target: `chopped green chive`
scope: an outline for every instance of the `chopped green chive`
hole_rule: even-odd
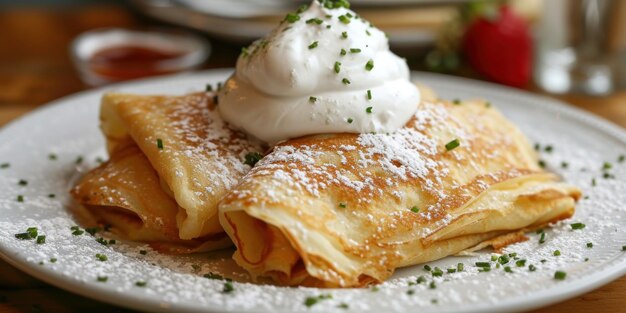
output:
[[[315,41],[311,43],[308,47],[308,49],[313,49],[317,47],[318,47],[318,41]]]
[[[135,286],[140,287],[144,287],[148,284],[147,283],[146,281],[137,281],[136,283],[135,281]]]
[[[490,268],[491,266],[492,265],[488,262],[475,262],[476,267],[486,268]]]
[[[51,154],[48,155],[48,158],[51,160],[57,160],[57,158],[58,158],[56,154],[51,153]]]
[[[317,101],[317,97],[311,96],[309,98],[309,102],[314,103]]]
[[[351,83],[349,79],[345,78],[343,78],[342,81],[343,84],[348,85]]]
[[[349,124],[353,123],[354,120],[352,118],[348,118],[347,121]]]
[[[588,242],[586,245],[587,248],[593,248],[593,243],[592,242]]]
[[[348,37],[348,35],[346,31],[342,32],[341,36],[343,39],[347,39]]]
[[[555,250],[553,253],[554,256],[560,256],[561,254],[560,250]]]
[[[162,139],[157,139],[157,147],[159,150],[163,150],[163,143]]]
[[[85,228],[85,231],[89,233],[89,234],[93,236],[94,234],[101,230],[100,229],[99,227],[88,227],[90,228]]]
[[[431,267],[427,264],[423,266],[424,270],[429,271],[431,271]]]
[[[379,287],[377,286],[372,286],[370,289],[371,292],[377,292],[379,291]]]
[[[447,151],[450,151],[460,146],[460,141],[458,139],[454,139],[446,144],[445,147]]]
[[[529,265],[528,269],[530,269],[528,270],[532,272],[536,271],[536,267],[535,266],[531,264],[532,265]]]
[[[366,30],[366,34],[369,36],[371,36],[371,32],[370,34],[369,30]]]
[[[464,264],[462,263],[458,263],[457,266],[457,271],[460,272],[464,271]]]
[[[367,71],[371,71],[374,67],[374,61],[371,59],[366,63],[365,68]]]
[[[341,57],[342,56],[344,56],[348,53],[347,52],[346,50],[342,48],[340,52]]]
[[[622,251],[626,251],[626,246],[622,246]]]
[[[48,198],[54,198],[57,196],[54,194],[48,194]]]
[[[608,162],[604,162],[602,168],[602,170],[608,170],[612,168],[612,164]]]
[[[545,232],[542,232],[540,236],[539,243],[541,244],[545,243],[546,237],[546,236]]]
[[[5,169],[10,167],[10,163],[2,163],[1,165],[0,163],[0,168]]]
[[[98,276],[97,279],[98,282],[107,282],[108,278],[107,276]]]
[[[432,289],[436,289],[436,286],[435,281],[431,281],[430,285],[429,283],[429,288]]]
[[[455,268],[448,268],[447,271],[447,273],[454,273],[458,270]]]
[[[231,281],[226,281],[223,286],[223,288],[222,292],[225,293],[230,293],[234,291],[234,287]]]
[[[419,208],[416,206],[415,206],[410,209],[410,210],[415,213],[418,213],[419,212]]]
[[[597,179],[593,178],[591,184],[592,186],[596,186],[596,180]]]
[[[566,168],[568,168],[569,164],[566,162],[561,162],[561,167],[565,169]]]
[[[424,283],[426,282],[426,278],[423,276],[421,275],[417,278],[416,283],[419,284]]]
[[[81,235],[85,232],[84,231],[79,229],[75,229],[74,231],[73,229],[72,235],[77,236]]]
[[[588,262],[589,260],[588,256],[587,258],[584,259],[584,262]]]
[[[99,238],[97,238],[96,241],[97,242],[105,246],[106,246],[108,245],[108,241],[105,239],[101,237]]]
[[[349,24],[351,22],[350,18],[346,15],[342,15],[338,16],[338,19],[344,24]]]
[[[367,107],[366,109],[366,113],[372,113],[372,111],[373,107]]]
[[[508,256],[506,255],[501,255],[498,259],[498,261],[499,263],[505,265],[503,264],[507,264],[510,260]]]
[[[15,234],[15,238],[23,240],[28,240],[32,239],[32,238],[29,233],[25,232],[26,233],[21,233]]]
[[[409,289],[407,292],[407,295],[412,295],[416,292],[412,289]]]
[[[371,89],[370,91],[368,88],[367,93],[367,99],[370,100],[372,99]]]
[[[574,224],[570,224],[570,225],[573,230],[578,230],[583,229],[587,226],[585,224],[581,223],[572,223]]]
[[[331,25],[326,25],[326,28],[329,29],[333,26]]]
[[[461,104],[461,101],[458,99],[454,99],[452,102],[454,103],[452,104],[459,105]]]
[[[102,262],[107,261],[108,259],[108,257],[106,255],[102,254],[96,254],[97,261],[98,260]]]
[[[567,273],[563,271],[556,271],[554,275],[554,279],[559,280],[564,280],[566,277]]]
[[[341,67],[341,62],[335,62],[334,65],[334,69],[335,73],[340,73]]]
[[[319,25],[323,23],[323,21],[321,19],[317,18],[313,18],[306,20],[306,24],[314,24],[312,23]]]
[[[57,262],[57,258],[52,257],[52,258],[49,259],[49,262],[52,263],[56,263]]]
[[[141,250],[138,252],[142,255],[146,255],[147,253],[147,251],[145,250]]]
[[[20,181],[19,179],[18,185],[23,186],[29,185],[27,184],[29,183],[25,180],[21,179]]]
[[[620,155],[617,160],[619,163],[625,162],[623,161],[626,160],[626,156],[624,155]]]
[[[541,263],[545,263],[548,261],[545,259],[540,260]]]
[[[310,307],[318,303],[319,301],[332,298],[332,295],[328,294],[324,294],[314,297],[307,297],[304,302],[305,306]]]
[[[439,267],[435,267],[433,271],[431,272],[432,276],[437,277],[441,277],[443,274],[443,272]]]
[[[245,155],[245,159],[244,163],[252,167],[254,167],[256,163],[262,159],[262,155],[260,153],[256,152],[250,152]]]
[[[346,208],[346,204],[344,203],[339,203],[339,207],[342,208]]]
[[[114,239],[110,239],[108,243],[110,244],[108,245],[111,245],[116,244],[116,240]]]
[[[44,244],[46,241],[46,236],[44,235],[39,235],[41,236],[37,236],[36,243],[39,244]]]
[[[504,269],[505,272],[509,273],[513,273],[513,272],[510,266],[505,266]]]
[[[545,168],[546,166],[546,162],[544,160],[540,160],[539,159],[538,164],[541,168]]]
[[[548,153],[551,153],[553,151],[553,147],[554,146],[548,145],[544,147],[544,151]]]
[[[498,256],[496,255],[491,255],[491,261],[497,261],[498,260]]]
[[[208,92],[212,92],[213,90],[213,86],[211,84],[207,84],[205,87],[205,91]],[[248,49],[244,48],[242,48],[242,53],[244,50],[245,49],[247,52],[247,50]]]
[[[361,51],[361,49],[357,48],[350,48],[350,53],[360,53]]]
[[[517,267],[524,267],[526,263],[526,260],[524,259],[520,259],[522,260],[517,260],[515,263]]]
[[[297,14],[290,13],[286,15],[285,20],[286,21],[290,23],[294,23],[300,20],[300,16]]]
[[[22,195],[18,195],[16,199],[17,202],[24,202],[24,196]]]
[[[343,309],[349,309],[349,305],[345,303],[342,303],[340,304],[336,307]]]
[[[491,102],[487,101],[486,103],[485,101],[485,107],[490,108],[492,106]]]

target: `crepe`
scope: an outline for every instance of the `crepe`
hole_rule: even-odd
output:
[[[489,240],[502,245],[524,239],[508,234],[570,217],[581,192],[576,187],[560,182],[558,177],[543,170],[538,164],[537,155],[521,132],[485,101],[466,101],[458,104],[434,100],[432,93],[404,128],[389,134],[338,134],[310,136],[292,140],[278,145],[254,167],[219,205],[221,224],[237,247],[233,259],[255,277],[269,277],[281,284],[326,287],[357,287],[384,281],[398,268],[430,261],[455,254]]]
[[[219,223],[217,215],[217,203],[251,167],[244,163],[246,153],[262,151],[260,146],[239,133],[228,128],[218,115],[211,94],[201,93],[175,97],[161,96],[146,96],[110,93],[103,97],[101,107],[101,128],[106,138],[110,160],[83,177],[72,191],[74,198],[96,216],[130,239],[152,242],[176,251],[210,250],[227,246],[231,244]]]

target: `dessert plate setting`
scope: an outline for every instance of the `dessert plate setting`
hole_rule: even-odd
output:
[[[222,83],[232,72],[231,68],[131,82],[84,92],[58,100],[0,129],[0,256],[15,267],[46,282],[78,294],[117,305],[148,311],[205,312],[219,311],[250,312],[312,311],[399,312],[418,309],[423,312],[483,312],[527,310],[564,300],[594,289],[626,273],[626,192],[626,132],[608,122],[553,100],[516,90],[477,81],[424,73],[412,72],[412,80],[431,87],[444,99],[485,99],[512,121],[528,136],[540,155],[540,163],[566,181],[582,189],[583,195],[576,207],[575,215],[548,228],[528,233],[528,241],[507,246],[500,255],[486,249],[465,256],[452,256],[422,265],[400,268],[384,283],[367,288],[329,289],[302,287],[281,287],[265,283],[252,283],[248,274],[232,261],[233,248],[213,253],[186,255],[160,254],[144,244],[122,240],[106,230],[83,228],[68,192],[80,176],[107,158],[98,120],[99,101],[104,91],[115,91],[142,94],[156,93],[178,95],[204,90],[206,84]]]

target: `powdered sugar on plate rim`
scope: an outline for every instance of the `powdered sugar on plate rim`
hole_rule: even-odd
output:
[[[138,309],[154,311],[226,311],[249,312],[272,311],[390,311],[397,312],[415,309],[425,312],[476,312],[525,310],[559,301],[587,291],[626,273],[626,253],[620,250],[626,243],[626,208],[621,204],[626,203],[626,163],[618,162],[619,155],[626,153],[626,134],[622,129],[595,117],[552,100],[495,85],[439,75],[416,73],[414,79],[435,89],[442,98],[451,99],[485,98],[518,125],[531,141],[539,143],[542,159],[549,168],[582,189],[585,197],[579,204],[574,218],[545,231],[545,244],[538,243],[540,234],[530,234],[531,240],[508,247],[506,253],[518,253],[497,269],[488,250],[469,257],[450,257],[428,264],[433,268],[438,267],[445,273],[440,277],[434,276],[420,265],[398,270],[392,279],[374,289],[327,290],[311,288],[286,288],[240,282],[247,280],[245,272],[232,268],[228,250],[211,256],[168,256],[160,255],[141,244],[118,241],[105,247],[88,234],[73,235],[70,228],[76,224],[66,207],[69,200],[67,191],[78,170],[86,170],[97,163],[96,159],[105,157],[102,138],[98,129],[97,110],[100,96],[105,89],[142,93],[182,94],[203,89],[206,83],[215,83],[226,78],[230,69],[133,82],[86,92],[62,99],[14,122],[0,131],[0,164],[9,163],[8,167],[0,169],[0,257],[32,275],[60,287],[92,298]],[[46,234],[46,243],[38,244],[33,240],[17,240],[14,235],[36,225],[40,234]],[[227,281],[202,277],[209,273],[226,274],[234,279],[232,292],[224,292]],[[492,265],[491,272],[479,273],[476,261],[489,261]],[[553,279],[555,271],[565,271],[568,277],[561,281]],[[465,264],[462,272],[447,273],[459,263]],[[585,229],[572,230],[571,223],[585,223]],[[99,261],[96,254],[107,255],[107,261]],[[108,233],[99,233],[95,236],[110,239]],[[84,159],[80,165],[75,164],[79,155]],[[519,260],[526,260],[524,266],[516,266]],[[419,276],[424,276],[425,282],[417,283]],[[528,267],[532,264],[537,268],[532,273]],[[98,281],[98,277],[107,277],[106,282]],[[612,166],[603,170],[605,161]],[[511,273],[504,271],[505,266],[510,266]],[[24,202],[17,202],[19,194]],[[144,287],[136,282],[146,282]]]

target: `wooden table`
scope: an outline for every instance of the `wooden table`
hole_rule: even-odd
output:
[[[38,9],[23,8],[0,11],[0,102],[0,126],[54,99],[86,89],[77,76],[68,57],[68,45],[74,36],[88,29],[113,26],[128,27],[150,24],[157,22],[135,16],[126,9],[110,5],[91,5],[64,10]],[[0,313],[13,312],[122,312],[129,311],[78,296],[46,284],[20,272],[4,262],[0,260]],[[534,312],[626,312],[626,276],[592,292]],[[594,98],[579,96],[558,97],[565,101],[626,127],[626,91],[621,91],[608,97]],[[205,68],[228,67],[233,66],[239,50],[238,46],[213,40],[213,55]]]

